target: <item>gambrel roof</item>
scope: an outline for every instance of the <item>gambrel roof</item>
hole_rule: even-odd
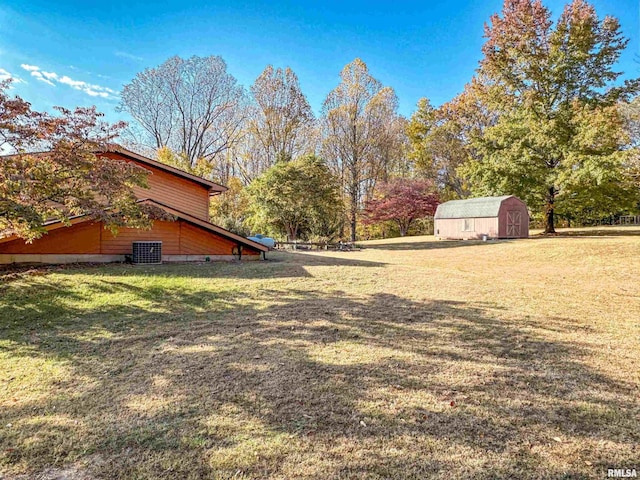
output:
[[[454,200],[443,203],[438,206],[435,215],[434,219],[455,218],[477,218],[498,217],[500,208],[503,201],[513,196],[507,194],[507,196],[489,197],[480,197],[461,200]]]

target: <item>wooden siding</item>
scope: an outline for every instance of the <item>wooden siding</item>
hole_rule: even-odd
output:
[[[434,222],[434,231],[436,237],[444,239],[481,239],[484,234],[491,238],[528,238],[529,232],[529,216],[526,204],[515,197],[509,197],[501,202],[497,217],[466,218],[437,218]],[[520,212],[521,223],[520,235],[509,235],[507,225],[509,212]],[[465,219],[473,223],[473,228],[468,231],[464,231]]]
[[[181,228],[181,254],[199,254],[206,251],[211,254],[222,255],[227,255],[232,254],[233,249],[236,245],[228,239],[212,234],[200,228],[182,221]]]
[[[163,255],[231,255],[238,242],[201,227],[193,225],[183,220],[173,222],[155,221],[152,230],[121,228],[115,236],[100,223],[84,222],[68,227],[57,228],[30,244],[21,239],[0,243],[0,254],[86,254],[123,255],[132,253],[132,241],[163,241]],[[242,255],[260,255],[259,251],[248,246],[243,246]]]
[[[101,254],[126,254],[131,253],[131,246],[133,241],[163,241],[162,250],[163,255],[231,255],[237,243],[208,230],[191,224],[183,220],[172,222],[155,221],[152,230],[145,230],[125,228],[120,230],[115,238],[109,231],[103,231]],[[253,249],[244,246],[243,254],[251,255]],[[256,250],[252,254],[260,254]]]
[[[132,251],[132,242],[137,241],[162,241],[162,253],[169,255],[180,254],[180,222],[177,221],[173,222],[155,221],[152,229],[148,230],[129,228],[121,228],[115,237],[109,230],[103,230],[101,244],[101,253],[106,254],[130,254]]]
[[[498,217],[491,218],[476,218],[470,219],[474,225],[471,231],[463,231],[465,219],[461,218],[453,218],[435,219],[434,224],[435,236],[439,238],[448,239],[481,239],[483,234],[491,238],[498,238]]]
[[[137,187],[133,188],[138,199],[149,198],[205,221],[209,221],[209,191],[207,187],[156,168],[141,163],[114,152],[102,154],[109,158],[132,162],[152,172],[148,177],[148,189]]]
[[[499,213],[499,238],[528,238],[529,234],[529,214],[525,203],[515,197],[511,197],[502,202]],[[507,226],[508,213],[513,211],[520,212],[521,220],[521,224],[520,235],[508,235]]]
[[[50,231],[39,239],[34,240],[33,243],[25,243],[23,239],[18,239],[3,243],[0,243],[0,253],[31,254],[100,254],[100,238],[102,226],[98,223],[85,222],[68,227],[61,227]]]

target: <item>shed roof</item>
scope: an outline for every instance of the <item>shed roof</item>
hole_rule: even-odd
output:
[[[498,217],[500,207],[503,201],[513,196],[507,194],[507,196],[489,197],[480,197],[461,200],[454,200],[443,203],[438,206],[435,215],[434,219],[447,218],[477,218]]]

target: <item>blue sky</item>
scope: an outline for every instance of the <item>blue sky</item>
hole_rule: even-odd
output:
[[[117,92],[141,70],[158,65],[171,56],[221,55],[227,63],[229,71],[245,86],[249,86],[267,64],[293,68],[315,112],[319,112],[325,95],[338,83],[340,68],[357,57],[364,59],[375,77],[397,91],[402,115],[410,115],[418,99],[426,95],[436,106],[454,97],[471,78],[481,55],[483,25],[491,14],[501,9],[502,0],[398,1],[334,1],[312,2],[302,0],[242,1],[230,2],[211,0],[202,5],[184,1],[144,2],[115,0],[108,2],[65,0],[15,0],[0,3],[0,77],[9,73],[22,79],[13,89],[40,110],[60,105],[70,108],[95,104],[111,121],[123,118],[116,110]],[[624,34],[632,40],[619,65],[626,78],[640,76],[639,0],[594,0],[599,16],[614,15],[621,20]],[[557,17],[565,1],[546,0],[546,4]]]

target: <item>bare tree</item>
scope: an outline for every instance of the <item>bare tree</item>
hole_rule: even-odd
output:
[[[251,87],[251,91],[255,104],[249,125],[249,131],[256,141],[258,149],[257,153],[267,168],[273,165],[278,158],[291,159],[305,153],[310,153],[308,134],[314,123],[314,118],[310,105],[300,88],[298,79],[294,72],[288,67],[275,69],[269,64]]]
[[[361,205],[364,193],[372,186],[384,170],[381,165],[388,160],[390,134],[397,122],[397,98],[392,88],[383,86],[378,80],[371,76],[365,63],[358,58],[343,68],[341,75],[342,82],[327,96],[323,106],[323,154],[332,164],[341,180],[347,198],[351,241],[356,240],[357,215]]]
[[[245,114],[246,95],[244,90],[227,70],[226,63],[218,56],[182,58],[174,56],[156,68],[149,68],[137,74],[131,82],[124,86],[121,96],[120,110],[128,113],[137,121],[147,134],[146,145],[156,148],[167,147],[174,151],[185,155],[193,165],[200,159],[205,159],[215,165],[240,137]]]

